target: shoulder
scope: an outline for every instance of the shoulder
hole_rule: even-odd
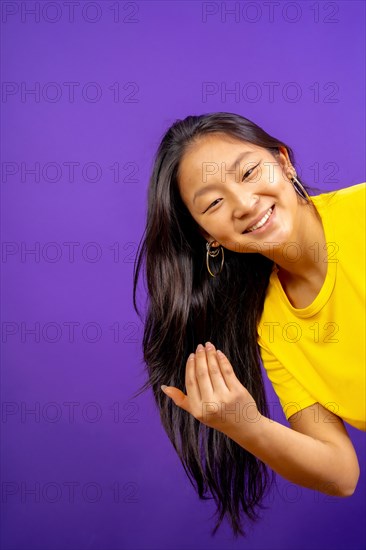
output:
[[[336,207],[341,204],[343,205],[348,204],[355,204],[361,208],[365,208],[366,200],[366,182],[362,182],[351,186],[332,191],[327,192],[317,195],[311,196],[311,199],[317,207],[321,207],[332,206]]]

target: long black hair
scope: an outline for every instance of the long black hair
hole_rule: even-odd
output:
[[[275,156],[280,146],[287,148],[290,161],[294,165],[293,150],[283,142],[271,136],[253,122],[237,114],[218,112],[177,120],[165,133],[157,150],[149,183],[146,227],[138,248],[133,275],[133,306],[138,315],[142,319],[136,303],[136,292],[139,275],[144,263],[148,297],[144,323],[143,353],[148,379],[134,397],[151,387],[159,411],[162,424],[181,461],[187,476],[201,499],[215,498],[218,518],[211,535],[216,532],[226,514],[235,537],[246,534],[241,525],[241,511],[252,521],[258,520],[263,499],[273,480],[273,471],[268,469],[265,464],[221,432],[206,426],[173,402],[159,387],[163,384],[177,387],[185,393],[185,368],[188,355],[196,350],[197,344],[210,341],[225,353],[232,365],[237,377],[253,397],[261,414],[269,417],[257,340],[257,326],[262,312],[273,261],[258,253],[238,253],[225,249],[225,264],[219,276],[213,278],[206,269],[206,242],[180,196],[177,181],[179,164],[187,148],[203,135],[218,132],[267,149]],[[302,189],[294,188],[300,196]],[[307,192],[310,188],[302,184]]]

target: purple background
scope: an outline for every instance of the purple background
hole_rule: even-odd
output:
[[[199,501],[161,425],[150,393],[131,400],[131,396],[144,381],[141,347],[142,326],[132,307],[132,263],[144,228],[147,184],[155,151],[163,133],[177,117],[224,110],[243,114],[295,149],[298,172],[308,184],[325,191],[364,182],[365,78],[364,67],[365,5],[362,1],[273,3],[271,13],[267,2],[108,2],[78,2],[73,12],[61,2],[28,2],[2,2],[2,211],[2,292],[1,296],[2,370],[1,544],[3,549],[218,549],[237,548],[270,549],[365,548],[365,434],[346,426],[360,458],[361,478],[352,498],[333,498],[295,486],[280,478],[261,520],[251,530],[247,539],[233,540],[227,522],[212,539],[214,503]],[[283,421],[276,396],[268,385],[268,395],[276,419]],[[139,302],[142,306],[145,292],[140,285]],[[25,169],[36,168],[35,176]],[[74,161],[74,177],[69,169]]]

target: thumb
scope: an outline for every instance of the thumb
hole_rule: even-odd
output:
[[[188,403],[188,398],[182,391],[177,388],[170,386],[162,385],[161,388],[164,393],[173,400],[176,405],[180,407],[189,412]]]

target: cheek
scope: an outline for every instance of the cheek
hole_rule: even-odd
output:
[[[291,183],[282,172],[282,171],[279,167],[274,174],[273,183],[269,187],[274,190],[283,198],[289,198],[291,195],[292,185]]]
[[[260,191],[264,192],[268,191],[271,192],[276,189],[277,189],[280,184],[281,180],[281,176],[274,166],[264,166],[256,175],[252,181],[253,189],[256,188],[256,191],[260,192]]]
[[[232,230],[230,223],[225,215],[220,212],[220,214],[217,212],[214,217],[211,217],[211,219],[205,222],[203,230],[209,235],[216,239],[220,241],[226,240],[229,237]]]

